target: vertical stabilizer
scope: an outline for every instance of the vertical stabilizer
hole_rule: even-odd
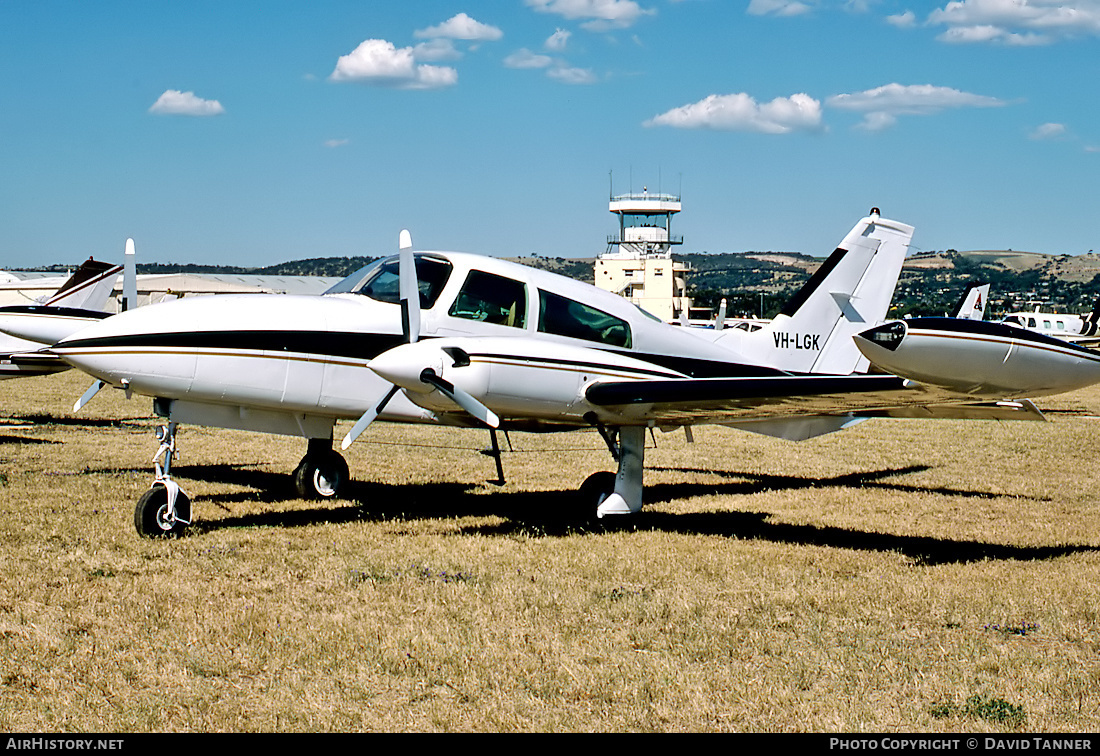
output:
[[[971,282],[967,287],[956,306],[953,316],[958,319],[977,320],[983,320],[990,287],[988,283],[981,284]]]
[[[758,360],[765,365],[792,372],[840,375],[865,371],[869,364],[856,347],[852,337],[859,332],[884,321],[912,238],[914,227],[884,218],[874,209],[870,215],[858,222],[833,252],[769,325],[753,333],[729,337],[741,342],[728,344],[748,358]]]
[[[45,306],[93,310],[103,310],[112,293],[118,276],[123,266],[112,265],[88,258],[55,293],[42,302]]]

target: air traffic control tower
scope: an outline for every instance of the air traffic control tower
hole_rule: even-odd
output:
[[[691,301],[686,295],[686,277],[689,267],[672,259],[672,247],[683,243],[683,238],[671,235],[671,218],[682,209],[679,195],[652,194],[644,187],[642,192],[610,196],[609,211],[619,217],[619,234],[607,237],[607,251],[595,260],[595,282],[598,287],[624,296],[643,309],[666,322],[676,321],[682,312],[690,311]]]

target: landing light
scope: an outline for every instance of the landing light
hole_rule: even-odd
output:
[[[905,323],[901,321],[895,321],[866,331],[861,334],[863,338],[889,350],[893,351],[897,349],[906,334],[907,330]]]

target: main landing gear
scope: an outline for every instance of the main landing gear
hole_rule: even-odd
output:
[[[613,431],[593,421],[606,443],[613,457],[618,463],[617,473],[602,471],[589,476],[580,487],[580,496],[584,507],[589,511],[594,507],[596,517],[601,519],[609,515],[634,514],[642,509],[645,433],[645,426],[626,426]]]
[[[336,498],[347,483],[350,477],[348,465],[342,456],[331,448],[331,439],[311,438],[308,442],[307,452],[293,473],[293,479],[296,492],[300,498],[312,500]]]
[[[183,534],[190,524],[191,506],[189,498],[171,478],[170,469],[176,453],[175,440],[176,422],[170,422],[157,428],[157,437],[161,444],[154,458],[155,479],[150,489],[140,497],[135,508],[134,517],[135,526],[139,535],[146,537],[177,537]]]

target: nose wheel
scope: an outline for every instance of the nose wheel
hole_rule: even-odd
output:
[[[183,535],[190,523],[191,507],[189,498],[172,479],[170,473],[171,465],[176,453],[175,440],[176,422],[170,422],[157,428],[157,437],[161,444],[154,458],[155,478],[153,485],[138,500],[134,514],[135,527],[139,535],[150,538],[163,537],[177,537]]]
[[[169,502],[170,488],[160,484],[155,485],[141,496],[135,508],[134,517],[135,526],[139,535],[150,538],[165,537],[178,537],[184,534],[188,526],[191,515],[191,507],[189,499],[184,492],[177,490],[174,503],[170,506]]]
[[[348,465],[342,456],[330,447],[331,441],[323,439],[310,439],[307,452],[294,472],[293,477],[296,492],[300,498],[310,500],[337,498],[349,481],[350,475]]]

